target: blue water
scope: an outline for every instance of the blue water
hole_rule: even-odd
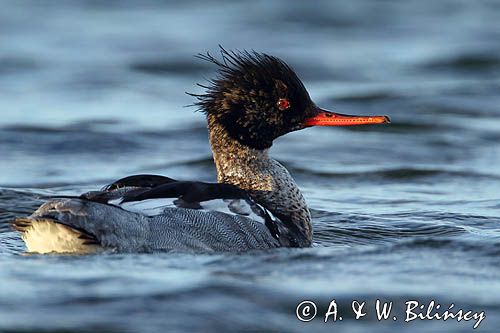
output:
[[[3,1],[0,12],[0,332],[306,332],[473,332],[474,321],[404,320],[405,301],[416,300],[426,305],[433,299],[446,309],[454,302],[456,308],[486,313],[477,332],[498,332],[500,318],[500,2],[496,1],[230,1],[10,1]],[[185,106],[193,102],[184,92],[202,92],[195,84],[214,75],[214,67],[193,57],[197,52],[216,51],[218,43],[229,49],[254,49],[281,57],[294,67],[318,105],[344,113],[391,115],[392,125],[357,128],[312,128],[279,138],[270,152],[294,175],[313,213],[315,247],[306,249],[283,249],[242,254],[197,255],[181,254],[70,256],[25,255],[22,240],[8,228],[8,220],[31,213],[49,194],[78,194],[133,173],[157,173],[180,179],[215,180],[203,114]],[[311,322],[299,322],[294,309],[303,299],[316,302],[319,314]],[[373,305],[376,300],[393,301],[397,320],[377,321]],[[331,300],[337,301],[343,321],[323,323],[324,315]],[[356,320],[351,309],[352,300],[366,301],[367,316]]]

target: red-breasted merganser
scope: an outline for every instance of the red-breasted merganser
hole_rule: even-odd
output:
[[[197,104],[207,117],[209,138],[217,171],[217,183],[206,183],[194,181],[180,181],[158,175],[135,175],[118,180],[99,191],[89,192],[74,198],[56,198],[45,203],[29,217],[16,219],[11,225],[20,232],[29,252],[41,253],[89,253],[108,249],[122,252],[185,251],[237,251],[281,247],[309,247],[313,236],[310,212],[296,183],[285,168],[269,156],[268,151],[275,138],[290,132],[313,126],[345,126],[390,123],[388,116],[354,116],[335,113],[317,107],[311,100],[302,82],[287,64],[274,56],[252,52],[232,52],[221,49],[221,61],[208,54],[198,56],[218,66],[218,77],[209,83],[204,94],[194,96],[198,99]]]

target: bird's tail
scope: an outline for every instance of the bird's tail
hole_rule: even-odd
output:
[[[11,222],[12,228],[20,232],[29,252],[36,253],[65,253],[84,254],[93,253],[98,251],[102,248],[99,243],[93,235],[89,234],[82,230],[78,230],[68,226],[54,219],[41,217],[25,217],[18,218]]]
[[[117,207],[78,198],[61,198],[47,201],[34,212],[31,216],[17,219],[11,223],[12,227],[21,233],[29,251],[41,253],[56,252],[85,253],[94,252],[103,248],[110,250],[132,251],[137,252],[144,250],[149,230],[147,219],[135,213],[129,212]]]

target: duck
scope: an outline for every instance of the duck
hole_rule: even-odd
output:
[[[212,183],[190,180],[178,180],[159,175],[139,174],[122,178],[100,189],[75,196],[59,196],[51,198],[29,216],[16,218],[10,225],[20,233],[28,252],[41,254],[54,253],[86,254],[104,252],[147,253],[169,251],[192,252],[240,252],[284,247],[309,248],[313,243],[313,230],[310,211],[298,186],[286,168],[268,154],[274,140],[282,135],[314,126],[349,126],[391,123],[388,116],[369,116],[341,114],[320,108],[312,101],[306,88],[293,69],[278,57],[253,51],[228,51],[220,46],[220,57],[207,53],[197,56],[216,67],[217,75],[205,84],[197,84],[205,90],[200,94],[189,93],[195,100],[194,104],[206,116],[209,139],[218,180]]]

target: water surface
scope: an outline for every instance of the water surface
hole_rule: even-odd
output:
[[[11,332],[120,332],[197,331],[296,332],[309,331],[382,332],[472,332],[473,322],[404,321],[405,301],[436,302],[487,314],[478,331],[495,333],[500,325],[500,93],[500,5],[494,1],[293,1],[213,2],[193,0],[178,2],[133,1],[5,1],[0,12],[0,294],[0,331]],[[23,243],[7,224],[13,218],[31,213],[49,194],[78,194],[133,173],[157,173],[180,179],[214,180],[215,175],[203,115],[186,106],[194,101],[183,92],[201,92],[195,84],[214,74],[214,68],[192,57],[196,52],[216,51],[219,43],[230,49],[254,49],[282,57],[296,69],[318,105],[345,113],[391,115],[392,125],[357,128],[315,128],[293,133],[277,140],[271,152],[294,175],[312,210],[315,244],[313,248],[272,250],[245,254],[194,255],[188,254],[111,254],[85,257],[24,255]],[[308,324],[297,321],[294,308],[304,299],[316,301],[319,316]],[[376,299],[394,302],[396,321],[376,321],[372,306]],[[322,316],[333,298],[345,316],[342,322],[323,323]],[[371,313],[357,321],[349,308],[352,300],[366,300]]]

